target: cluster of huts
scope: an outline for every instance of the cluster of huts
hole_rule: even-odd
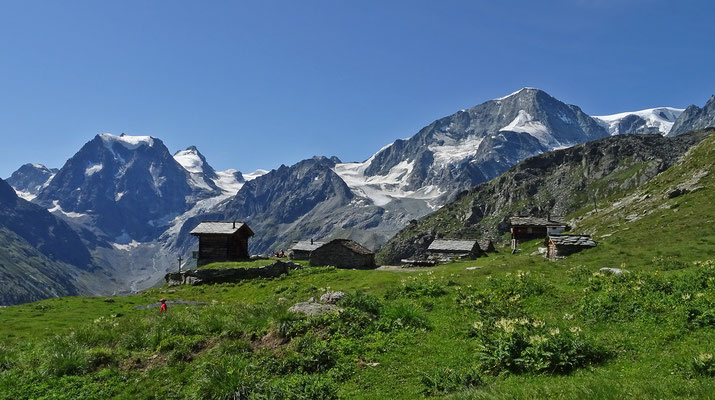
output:
[[[193,254],[197,260],[197,267],[216,262],[241,261],[249,259],[248,240],[255,233],[243,222],[228,222],[209,221],[201,223],[189,233],[199,238],[199,249]],[[288,252],[288,257],[295,260],[309,260],[311,265],[316,266],[331,265],[346,268],[372,268],[376,266],[374,252],[354,241],[346,239],[335,239],[329,242],[305,241],[295,243]]]
[[[511,248],[515,252],[521,242],[537,239],[545,239],[545,257],[552,259],[564,257],[587,248],[594,247],[597,243],[587,235],[564,234],[569,228],[563,219],[551,217],[514,216],[510,218]],[[234,221],[229,222],[207,221],[200,224],[190,232],[199,239],[199,248],[194,254],[198,267],[214,262],[239,261],[249,259],[248,239],[255,234],[245,223]],[[335,239],[328,242],[310,240],[294,242],[286,254],[291,260],[309,260],[310,265],[315,266],[333,265],[337,267],[363,269],[376,267],[375,252],[352,240],[346,239]],[[441,262],[459,258],[475,258],[495,250],[492,241],[488,239],[457,239],[437,238],[431,242],[424,258],[414,260],[403,260],[403,264],[434,265]]]
[[[521,216],[515,216],[510,218],[510,228],[512,252],[516,251],[520,243],[536,239],[545,239],[545,244],[544,253],[547,258],[552,259],[562,258],[588,248],[594,247],[598,244],[588,235],[565,234],[569,227],[562,218],[548,216],[545,218],[541,217]]]

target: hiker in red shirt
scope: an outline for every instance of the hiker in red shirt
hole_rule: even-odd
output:
[[[161,303],[160,312],[166,312],[167,310],[166,300],[163,297],[160,301]]]

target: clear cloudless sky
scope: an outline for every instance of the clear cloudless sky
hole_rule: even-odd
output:
[[[594,116],[661,106],[703,105],[715,91],[715,1],[601,0],[503,1],[452,0],[366,1],[304,0],[268,1],[74,1],[1,1],[0,9],[0,177],[6,178],[23,163],[35,162],[58,168],[97,133],[149,135],[162,139],[172,153],[195,144],[216,169],[235,168],[245,172],[291,164],[314,155],[335,155],[346,161],[362,161],[395,139],[408,137],[436,119],[528,86],[538,87]]]

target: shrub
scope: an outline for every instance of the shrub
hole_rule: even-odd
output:
[[[471,334],[481,341],[480,353],[482,362],[481,367],[485,373],[496,374],[505,371],[516,373],[530,372],[535,373],[568,373],[575,369],[591,364],[599,362],[605,358],[606,352],[582,336],[580,327],[547,327],[545,323],[539,320],[524,317],[516,319],[503,318],[490,324],[478,321],[473,324]]]
[[[425,273],[420,273],[415,276],[409,276],[401,281],[400,287],[390,289],[385,297],[392,298],[405,297],[409,298],[430,297],[438,297],[446,294],[449,283],[444,277],[436,277],[432,271]]]
[[[339,302],[339,305],[345,308],[349,307],[375,315],[379,315],[382,308],[382,303],[378,298],[370,294],[360,291],[356,291],[351,293],[347,293]]]
[[[715,360],[713,357],[712,353],[700,353],[698,356],[694,357],[692,363],[691,361],[691,366],[695,374],[708,377],[715,377]]]
[[[390,331],[396,329],[406,328],[425,329],[429,329],[430,325],[428,320],[414,303],[402,300],[388,303],[385,307],[378,323],[379,329],[385,331]]]
[[[479,387],[483,384],[482,380],[477,370],[473,368],[466,368],[459,370],[455,370],[448,368],[437,368],[429,372],[423,373],[421,378],[422,388],[422,393],[428,396],[433,396],[446,394],[461,390]]]
[[[10,348],[0,344],[0,371],[8,370],[8,369],[12,368],[16,361],[15,352]]]
[[[266,384],[262,376],[248,360],[240,357],[223,357],[217,359],[213,359],[202,364],[198,369],[195,382],[192,389],[195,398],[219,400],[247,399],[256,394],[264,391]]]
[[[328,378],[320,375],[292,375],[273,384],[267,394],[266,398],[280,400],[328,400],[337,399],[338,386]]]
[[[286,310],[282,312],[276,317],[275,326],[276,331],[281,337],[290,338],[297,336],[306,332],[309,326],[304,316]]]
[[[89,358],[84,347],[79,344],[73,337],[67,337],[57,336],[47,342],[46,346],[44,364],[44,372],[55,376],[74,375],[81,374],[87,371],[89,367]]]

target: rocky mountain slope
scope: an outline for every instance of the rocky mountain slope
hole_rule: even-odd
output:
[[[658,135],[639,135],[615,136],[532,157],[516,165],[499,177],[460,194],[455,201],[446,205],[436,212],[412,224],[393,237],[378,253],[378,261],[389,264],[420,254],[435,237],[489,237],[496,240],[508,231],[508,218],[512,215],[567,215],[589,204],[595,205],[618,194],[647,182],[674,164],[691,148],[714,131],[710,130],[683,135],[671,139]]]
[[[692,105],[685,109],[684,111],[675,122],[668,136],[676,136],[695,129],[703,129],[711,127],[715,127],[715,95],[713,95],[705,105],[703,108]]]
[[[50,296],[89,294],[90,290],[78,281],[77,277],[85,275],[93,268],[90,254],[77,233],[66,223],[60,220],[41,207],[18,197],[13,189],[0,178],[0,256],[0,305],[14,304],[46,298]]]
[[[47,186],[52,178],[56,175],[59,170],[55,168],[50,169],[40,164],[24,164],[5,181],[15,189],[18,195],[26,200],[33,200],[41,190]]]

